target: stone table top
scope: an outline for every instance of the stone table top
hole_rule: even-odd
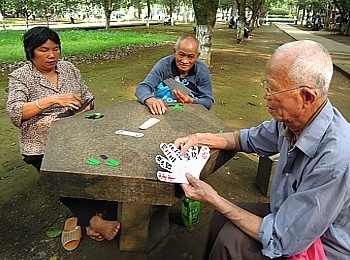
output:
[[[111,200],[123,202],[135,202],[156,205],[172,205],[177,201],[176,192],[178,185],[158,181],[156,173],[160,168],[155,161],[155,155],[163,154],[159,147],[160,143],[171,143],[177,138],[198,132],[209,132],[216,133],[220,130],[231,131],[231,129],[215,115],[200,105],[192,104],[183,104],[184,110],[169,108],[164,115],[154,116],[149,112],[148,107],[135,100],[129,100],[116,103],[110,106],[101,108],[92,112],[100,112],[105,117],[98,119],[87,119],[84,114],[76,115],[58,120],[52,123],[41,170],[40,181],[42,185],[61,196]],[[212,150],[210,159],[201,174],[201,178],[206,177],[218,168],[235,154],[233,152]],[[161,121],[146,130],[140,130],[139,126],[151,117],[157,117]],[[124,130],[143,133],[143,137],[134,137],[115,134],[116,130]],[[104,164],[110,159],[117,160],[121,164],[115,168]],[[91,157],[100,161],[100,165],[91,165],[85,164]],[[105,155],[109,159],[102,159],[100,155]]]

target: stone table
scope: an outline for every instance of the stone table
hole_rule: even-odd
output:
[[[93,111],[101,113],[105,117],[98,119],[86,119],[84,114],[76,115],[58,120],[52,123],[45,154],[40,172],[40,182],[43,187],[60,196],[114,201],[118,201],[118,219],[122,224],[119,245],[121,251],[149,251],[169,232],[169,225],[168,208],[178,201],[183,195],[181,187],[177,184],[171,184],[158,181],[156,173],[160,169],[154,160],[157,154],[163,155],[159,147],[160,143],[172,143],[176,138],[199,132],[209,132],[230,131],[230,128],[211,112],[200,105],[190,104],[183,104],[183,110],[169,108],[165,114],[160,116],[152,116],[147,107],[134,100],[117,102],[116,104]],[[235,152],[212,149],[210,158],[200,174],[203,180],[234,156]],[[161,121],[144,131],[137,128],[150,117],[157,117]],[[143,133],[144,137],[134,137],[115,134],[116,130],[124,130]],[[121,163],[118,167],[106,166],[105,161],[113,159]],[[100,161],[101,165],[91,165],[85,164],[91,157]],[[103,160],[99,155],[106,155],[108,159]]]

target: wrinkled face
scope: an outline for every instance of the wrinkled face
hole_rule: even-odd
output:
[[[198,46],[196,42],[192,40],[188,39],[185,39],[180,43],[178,51],[174,49],[174,54],[177,68],[179,69],[180,74],[186,74],[193,66],[195,62],[199,56],[199,53],[197,52],[198,48]]]
[[[38,47],[34,50],[34,56],[32,59],[32,61],[36,68],[40,71],[49,71],[55,69],[55,67],[57,63],[60,56],[60,50],[59,45],[54,42],[48,39],[45,43]]]
[[[300,118],[303,114],[303,96],[301,93],[303,88],[302,86],[298,86],[293,82],[289,80],[287,76],[288,64],[288,60],[286,60],[273,58],[268,61],[266,68],[265,78],[266,82],[265,89],[263,96],[266,101],[267,110],[276,121],[284,122],[288,126],[292,123],[297,125]]]

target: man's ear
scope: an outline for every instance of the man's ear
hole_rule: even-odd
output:
[[[176,52],[176,49],[174,47],[173,49],[173,53],[175,56]]]
[[[313,89],[311,89],[306,87],[304,88],[303,88],[302,92],[304,96],[304,101],[305,103],[309,103],[310,105],[314,104],[317,98],[317,94],[319,94]]]

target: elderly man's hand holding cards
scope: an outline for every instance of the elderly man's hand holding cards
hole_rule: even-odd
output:
[[[200,149],[196,146],[190,147],[186,153],[182,156],[180,156],[180,150],[172,143],[161,143],[160,148],[163,152],[165,156],[158,155],[154,158],[159,166],[166,171],[157,171],[157,177],[160,181],[172,183],[188,183],[185,173],[189,173],[196,178],[199,179],[202,170],[208,160],[210,156],[210,149],[206,146],[202,146]]]

